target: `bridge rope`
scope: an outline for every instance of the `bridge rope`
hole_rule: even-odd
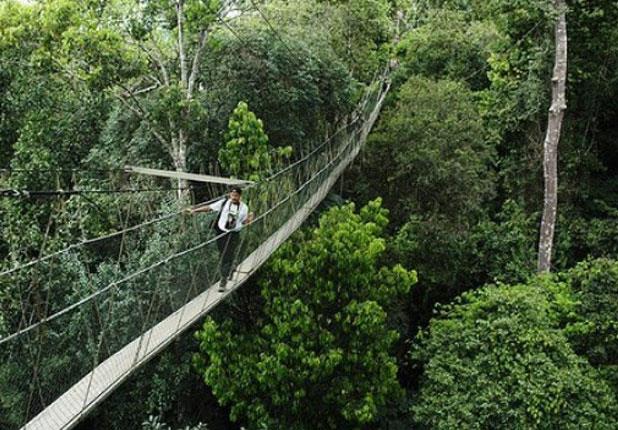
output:
[[[185,255],[193,252],[215,242],[226,234],[222,233],[196,246],[168,256],[147,267],[134,272],[118,281],[112,282],[96,292],[89,295],[67,307],[29,326],[7,336],[0,338],[0,345],[7,342],[40,326],[56,319],[76,308],[91,301],[98,296],[131,280],[138,276]],[[70,251],[78,247],[115,237],[157,222],[182,214],[185,210],[181,210],[172,214],[133,226],[108,235],[81,242],[13,269],[0,273],[0,276],[12,273],[45,261]],[[321,169],[299,186],[293,193],[289,194],[256,218],[255,222],[265,217],[287,202],[296,194],[304,190],[308,184],[314,180],[317,176],[329,168],[341,156],[341,151],[337,157],[332,159]],[[269,182],[289,170],[289,166],[263,181]],[[223,195],[204,203],[209,204],[221,199]],[[317,151],[313,151],[298,162],[305,160]],[[349,124],[354,124],[359,120],[357,119]]]
[[[70,428],[139,366],[149,359],[227,295],[214,293],[222,258],[214,244],[218,237],[209,233],[212,216],[181,217],[180,210],[99,237],[85,240],[0,273],[0,281],[28,285],[29,289],[20,289],[21,314],[16,331],[0,330],[8,334],[0,339],[0,359],[16,364],[11,373],[0,376],[0,383],[16,387],[17,399],[13,409],[14,422],[21,422],[28,429]],[[382,77],[371,85],[358,108],[347,123],[307,154],[263,180],[246,188],[246,198],[259,217],[242,231],[233,288],[240,286],[303,221],[315,207],[360,148],[381,106],[385,92]],[[94,271],[86,266],[87,258],[76,252],[88,245],[104,246],[111,241],[120,241],[112,248],[117,251],[117,261],[93,258]],[[50,303],[60,298],[70,303],[54,308]],[[51,280],[60,277],[63,285]],[[68,287],[70,294],[63,296]]]
[[[88,239],[82,241],[68,246],[62,249],[20,265],[0,272],[0,277],[5,276],[48,260],[84,246],[111,239],[147,226],[167,220],[182,214],[184,210],[178,210],[155,219],[143,222],[134,226],[94,238]],[[317,145],[309,152],[283,168],[260,181],[261,184],[271,182],[284,174],[297,167],[321,151],[338,137],[351,126],[356,125],[362,118],[359,113],[366,108],[370,93],[366,93],[360,102],[358,107],[351,113],[352,118],[348,123],[338,128],[327,138]],[[124,172],[124,170],[112,169],[96,169],[92,170],[84,169],[62,169],[59,171],[76,172]],[[47,169],[40,170],[34,169],[19,169],[15,170],[3,169],[5,171],[40,172],[56,172],[59,170]],[[201,204],[207,205],[223,197],[222,195]],[[257,186],[257,184],[251,184],[246,188],[251,188]],[[121,192],[121,190],[111,190],[110,193]],[[135,190],[135,192],[150,191],[150,189],[144,190]],[[178,188],[170,188],[166,191],[173,190],[178,190]],[[36,191],[25,191],[29,193],[36,193]],[[378,75],[377,72],[374,78],[374,82]],[[83,190],[86,194],[89,190]],[[98,190],[90,190],[96,193]],[[103,190],[101,193],[106,194]]]

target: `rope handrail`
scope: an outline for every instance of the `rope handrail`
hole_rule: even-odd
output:
[[[0,277],[14,273],[24,269],[67,253],[75,249],[102,241],[117,237],[126,233],[131,232],[150,225],[162,222],[182,214],[185,210],[183,209],[139,224],[105,235],[90,239],[87,239],[77,243],[69,245],[68,247],[62,249],[46,255],[13,268],[0,272]],[[222,198],[222,195],[203,203],[203,205],[214,202]]]
[[[95,298],[111,289],[127,282],[142,274],[146,273],[169,262],[185,255],[201,249],[214,242],[225,235],[227,233],[224,232],[201,243],[200,244],[169,256],[135,272],[125,277],[118,281],[111,282],[103,288],[87,296],[75,303],[33,324],[10,335],[0,338],[0,345],[16,337],[31,331],[39,326],[52,321],[64,315],[74,309],[89,302]],[[348,147],[353,143],[350,139],[342,148],[328,163],[297,188],[296,190],[280,200],[268,210],[258,216],[253,222],[254,223],[264,218],[303,190],[321,174],[325,171],[343,155]],[[213,202],[221,198],[221,197],[208,201]],[[250,228],[251,224],[246,226]],[[157,219],[150,222],[158,221]]]
[[[0,277],[8,275],[67,253],[82,246],[89,245],[116,237],[123,234],[140,229],[149,225],[161,222],[182,214],[183,210],[182,210],[126,228],[110,234],[82,241],[68,246],[60,250],[10,269],[0,272]],[[334,139],[338,135],[343,131],[360,120],[359,112],[366,105],[368,94],[365,94],[364,99],[353,113],[354,119],[338,129],[330,136],[314,148],[306,155],[268,177],[260,181],[251,184],[246,188],[253,188],[257,186],[261,183],[270,182],[276,178],[289,171],[303,162],[306,161]],[[200,205],[206,205],[220,199],[225,196],[221,195],[206,202],[200,203]]]
[[[25,371],[9,376],[8,384],[23,388],[26,397],[16,405],[21,416],[15,424],[31,430],[70,429],[86,416],[132,374],[249,279],[302,224],[326,196],[337,180],[358,154],[378,116],[390,85],[371,86],[366,105],[360,112],[360,120],[349,116],[346,122],[357,125],[338,138],[332,147],[304,158],[307,162],[302,164],[275,183],[263,182],[247,194],[248,201],[253,201],[259,216],[249,225],[240,239],[234,264],[234,276],[226,293],[215,294],[224,259],[220,243],[218,259],[213,244],[225,234],[202,234],[204,225],[196,216],[191,223],[167,224],[161,238],[153,237],[155,248],[146,248],[147,253],[120,272],[93,267],[86,272],[89,289],[77,289],[76,302],[62,308],[37,307],[36,298],[28,318],[22,317],[20,324],[34,323],[0,340],[1,350],[10,362],[20,363]],[[59,370],[53,381],[32,381],[33,376],[43,372],[50,364],[46,357],[77,355],[70,371]],[[40,384],[44,398],[33,398],[34,384]],[[192,238],[188,245],[185,236]],[[31,301],[21,303],[29,306]]]

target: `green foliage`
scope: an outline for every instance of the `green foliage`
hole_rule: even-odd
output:
[[[569,163],[564,163],[563,171],[569,180],[569,197],[579,205],[583,201],[597,199],[605,201],[614,207],[618,207],[615,197],[617,193],[616,172],[617,161],[615,148],[613,144],[615,135],[616,98],[618,89],[618,31],[612,23],[618,18],[618,9],[613,1],[605,0],[589,2],[580,0],[568,1],[570,12],[568,16],[570,40],[569,49],[569,114],[566,119],[570,125],[566,141],[573,155],[568,158]]]
[[[608,213],[599,213],[597,217],[591,218],[573,213],[562,214],[558,219],[556,237],[555,265],[561,270],[565,270],[574,266],[579,262],[588,258],[618,258],[618,218],[613,210]]]
[[[349,0],[338,2],[337,7],[327,8],[323,14],[328,23],[328,27],[334,48],[337,53],[346,63],[353,76],[360,81],[368,83],[372,80],[375,72],[386,64],[389,58],[391,43],[394,33],[394,27],[390,16],[391,10],[389,1],[383,0]]]
[[[291,145],[296,153],[303,153],[322,141],[338,122],[353,110],[354,102],[352,80],[343,62],[335,54],[327,39],[328,33],[317,32],[307,27],[294,27],[295,22],[310,5],[303,5],[301,9],[284,9],[280,23],[275,15],[272,19],[277,21],[277,29],[282,33],[288,25],[291,29],[280,39],[257,17],[237,18],[234,29],[240,39],[224,29],[213,34],[213,48],[204,54],[204,83],[208,90],[205,95],[204,103],[208,108],[208,123],[209,134],[206,139],[197,140],[194,156],[202,166],[208,162],[201,156],[219,147],[227,130],[229,117],[240,101],[245,101],[264,123],[264,129],[272,145],[278,147]]]
[[[573,331],[572,342],[576,351],[585,356],[593,365],[618,365],[618,264],[617,260],[601,259],[582,262],[564,274],[578,300],[579,304],[576,310],[580,320]]]
[[[120,80],[126,80],[143,71],[139,58],[118,32],[97,24],[98,12],[93,3],[69,0],[55,0],[24,5],[10,1],[0,4],[0,97],[5,101],[0,108],[0,166],[16,169],[68,169],[80,166],[95,143],[103,125],[102,121],[109,109],[109,101],[105,90]],[[63,246],[75,232],[67,229],[60,213],[65,204],[59,199],[33,202],[28,200],[2,199],[0,206],[4,219],[0,226],[0,236],[7,245],[2,246],[14,261],[31,257],[43,251]],[[71,174],[51,174],[47,172],[14,172],[6,183],[6,187],[41,190],[72,188],[78,180]]]
[[[495,180],[492,165],[496,153],[484,129],[473,93],[465,84],[447,80],[434,80],[420,76],[412,76],[397,91],[371,135],[358,173],[354,173],[356,199],[365,201],[379,195],[384,196],[385,205],[391,212],[397,234],[393,254],[394,259],[418,269],[420,282],[414,292],[410,320],[412,328],[428,321],[435,302],[447,302],[461,292],[482,284],[488,280],[487,269],[491,260],[491,276],[500,271],[500,264],[510,259],[509,250],[495,256],[488,250],[481,249],[483,239],[501,240],[492,236],[490,229],[497,228],[485,214],[485,207],[494,195]],[[479,260],[480,252],[489,257],[489,261]],[[485,218],[488,224],[477,227]]]
[[[263,129],[263,122],[254,115],[249,109],[247,103],[240,102],[234,110],[229,120],[226,136],[226,143],[219,151],[219,160],[224,170],[236,178],[241,178],[253,181],[258,181],[271,173],[274,167],[281,167],[281,160],[291,156],[292,146],[273,149],[269,147],[268,137]]]
[[[221,403],[230,406],[233,420],[246,419],[251,429],[266,428],[310,429],[315,428],[354,428],[374,421],[380,416],[385,405],[402,394],[396,378],[397,366],[389,352],[398,334],[387,327],[387,315],[384,308],[399,296],[407,292],[416,279],[415,274],[398,265],[391,268],[379,266],[386,247],[383,232],[388,220],[379,200],[370,203],[357,214],[352,204],[331,209],[321,217],[319,227],[286,244],[271,260],[260,281],[261,293],[264,303],[262,314],[250,324],[240,326],[228,317],[219,324],[210,318],[199,333],[201,355],[196,356],[196,366]]]
[[[185,13],[189,31],[196,33],[203,29],[208,28],[216,21],[222,5],[222,0],[190,0],[185,2]]]
[[[401,68],[396,72],[394,92],[377,128],[372,135],[364,165],[355,171],[354,195],[360,202],[382,193],[396,227],[400,227],[394,258],[418,268],[421,281],[414,294],[414,314],[422,324],[427,321],[435,302],[447,302],[460,292],[494,281],[521,282],[533,272],[538,234],[537,225],[542,193],[540,147],[543,138],[549,95],[554,9],[551,1],[459,1],[416,2],[410,11],[409,30],[398,46]],[[574,46],[568,62],[576,64],[577,76],[584,73],[592,79],[581,87],[571,81],[568,111],[560,149],[560,203],[557,229],[555,266],[557,270],[569,268],[588,256],[611,257],[616,256],[615,169],[603,164],[615,161],[612,151],[607,150],[605,133],[616,134],[605,118],[614,111],[614,104],[601,102],[613,94],[614,68],[608,68],[616,59],[611,42],[617,33],[611,23],[617,11],[605,1],[594,5],[578,1],[569,3],[574,12],[569,15],[569,34]],[[486,181],[488,191],[480,193],[460,178],[475,178],[456,172],[462,163],[452,148],[430,159],[417,131],[406,140],[403,132],[412,124],[452,143],[460,141],[461,131],[443,123],[443,117],[428,115],[429,127],[419,120],[441,97],[412,94],[405,81],[421,79],[415,73],[427,80],[462,81],[463,90],[452,90],[451,94],[467,93],[470,109],[463,109],[458,117],[467,119],[482,131],[473,141],[484,142],[491,156],[475,157],[480,158],[490,174],[480,169],[476,175]],[[446,173],[444,182],[437,182],[442,165]],[[603,62],[591,51],[607,53]],[[428,139],[430,150],[442,147]],[[388,124],[400,112],[399,123]],[[442,102],[446,111],[454,103]],[[461,120],[461,129],[468,124]],[[420,202],[438,203],[431,206]]]
[[[382,69],[386,66],[392,46],[392,42],[395,35],[395,27],[392,16],[395,12],[391,0],[269,0],[260,6],[278,32],[282,33],[284,40],[294,36],[302,36],[306,40],[313,39],[311,44],[320,50],[327,48],[335,53],[338,60],[344,63],[351,76],[357,81],[368,83],[372,80],[377,70]],[[315,45],[317,39],[319,45]]]
[[[618,394],[616,296],[618,250],[618,158],[615,148],[618,77],[618,9],[613,0],[568,0],[569,57],[568,106],[560,147],[560,201],[554,264],[564,283],[530,279],[534,269],[542,181],[540,151],[547,113],[555,11],[550,0],[441,0],[433,1],[343,0],[299,0],[258,2],[276,31],[255,10],[228,20],[235,34],[219,24],[221,0],[184,0],[186,61],[193,59],[203,30],[208,36],[192,98],[180,77],[176,4],[167,0],[54,0],[31,2],[0,0],[0,168],[46,169],[137,164],[168,168],[179,160],[172,147],[186,138],[187,170],[210,171],[219,159],[227,174],[257,181],[272,172],[291,152],[304,155],[348,118],[365,83],[388,61],[395,30],[393,15],[401,9],[407,14],[397,51],[401,67],[393,76],[393,88],[360,169],[353,169],[354,195],[359,203],[383,195],[392,217],[393,246],[385,249],[386,216],[375,203],[357,213],[350,206],[330,210],[319,226],[285,247],[264,271],[249,317],[209,320],[202,332],[201,374],[237,419],[257,428],[397,428],[409,428],[407,403],[395,378],[414,391],[421,370],[395,366],[395,354],[412,340],[397,338],[392,326],[410,336],[429,322],[435,303],[448,303],[460,293],[494,281],[525,285],[489,287],[463,296],[433,320],[414,356],[425,364],[422,388],[413,409],[420,428],[615,428],[615,406],[602,377]],[[145,219],[158,210],[171,211],[160,194],[78,196],[43,200],[0,199],[0,262],[2,268]],[[55,388],[32,401],[34,411],[63,389],[62,375],[82,367],[99,345],[87,328],[100,323],[114,336],[101,345],[115,350],[133,335],[147,296],[162,294],[152,318],[160,317],[186,293],[194,267],[185,262],[118,291],[112,320],[67,316],[40,336],[47,359],[38,367],[42,384]],[[109,242],[43,267],[47,283],[33,286],[27,306],[53,312],[128,273],[203,240],[175,223],[166,223],[127,239],[124,258],[117,264],[118,244]],[[143,428],[166,429],[196,422],[197,404],[212,401],[189,373],[188,342],[162,356],[107,403],[83,428],[136,428],[150,415]],[[31,382],[29,357],[20,363],[0,351],[0,427],[16,427],[28,395],[16,381]],[[84,175],[17,172],[0,177],[0,187],[43,189],[121,185],[150,186],[148,180],[108,181]],[[13,331],[21,314],[20,290],[27,278],[0,279],[0,335]],[[56,333],[70,332],[81,344],[58,344]],[[420,283],[408,293],[415,277],[395,263],[418,269]],[[97,301],[102,315],[111,314],[111,299]],[[123,95],[138,111],[111,100]],[[129,88],[141,91],[134,101],[126,97]],[[267,192],[287,194],[286,183]],[[163,145],[154,132],[171,141]],[[165,279],[182,279],[174,286]]]
[[[0,3],[0,95],[7,104],[0,107],[3,114],[0,118],[0,143],[3,165],[8,165],[8,160],[13,154],[13,147],[25,127],[34,127],[33,133],[41,140],[57,138],[53,133],[71,134],[75,131],[65,125],[82,121],[80,131],[91,136],[96,136],[88,117],[82,115],[93,108],[100,117],[102,110],[103,90],[121,79],[127,79],[142,71],[142,66],[133,49],[126,44],[117,32],[97,26],[95,12],[84,2],[69,0],[55,0],[24,7],[12,1]],[[54,147],[53,152],[67,154],[76,150],[82,154],[88,147],[78,139],[73,148]],[[56,127],[54,133],[40,130],[38,123],[43,122],[51,115],[56,115],[43,127]],[[66,100],[79,99],[82,105],[68,107]],[[63,167],[70,167],[62,160]]]
[[[175,33],[178,29],[178,22],[176,12],[176,3],[165,0],[146,0],[138,3],[137,5],[121,1],[120,7],[116,6],[117,12],[125,12],[126,18],[129,22],[129,31],[132,37],[142,42],[153,36],[169,30]],[[199,32],[212,26],[217,19],[222,7],[222,0],[184,0],[182,4],[183,10],[183,29],[188,38],[195,41]]]
[[[529,217],[516,202],[508,201],[500,212],[495,215],[495,219],[484,217],[476,224],[466,229],[454,228],[445,217],[422,217],[414,214],[398,231],[393,244],[392,251],[395,260],[407,265],[415,267],[419,274],[419,284],[413,293],[412,300],[413,308],[411,320],[413,326],[425,326],[431,317],[435,303],[448,303],[459,294],[490,282],[522,282],[529,278],[535,271],[536,217]]]
[[[424,364],[425,371],[418,399],[412,410],[420,428],[445,429],[449,428],[544,429],[615,428],[618,420],[618,405],[607,386],[587,363],[572,351],[563,330],[557,325],[573,308],[573,301],[565,284],[556,284],[550,279],[536,279],[527,284],[490,286],[464,295],[453,304],[442,308],[419,339],[420,343],[413,356]]]
[[[522,207],[513,201],[506,201],[495,220],[483,220],[473,228],[468,246],[473,252],[474,260],[478,263],[477,273],[482,274],[480,278],[476,278],[477,285],[481,285],[487,282],[496,281],[508,283],[522,282],[534,274],[536,261],[537,217],[526,214]]]
[[[537,143],[543,139],[541,124],[545,120],[549,97],[547,78],[551,73],[552,36],[554,12],[552,2],[524,0],[515,2],[502,0],[480,1],[454,1],[431,2],[421,9],[418,28],[410,32],[409,38],[417,44],[403,42],[403,65],[431,76],[454,76],[469,83],[476,92],[475,101],[489,140],[495,143],[500,157],[500,185],[506,188],[510,198],[526,200],[535,208],[539,201],[540,191],[537,178],[542,164],[528,161],[538,159]]]
[[[492,146],[485,140],[486,136],[471,92],[463,84],[446,80],[437,81],[413,75],[400,89],[395,102],[384,112],[380,122],[369,140],[367,160],[369,164],[364,175],[371,179],[371,189],[366,193],[383,195],[387,206],[392,212],[396,223],[401,224],[412,214],[421,214],[425,217],[444,216],[453,224],[464,224],[478,213],[483,202],[492,196],[494,186],[491,165],[494,154]]]
[[[431,12],[425,19],[422,25],[409,31],[398,46],[398,53],[402,67],[396,71],[398,79],[405,79],[413,75],[420,75],[433,79],[441,79],[460,80],[466,82],[474,90],[486,89],[489,85],[487,73],[489,69],[488,60],[494,51],[504,43],[504,36],[499,33],[491,21],[478,21],[468,22],[464,13],[460,11],[446,10],[439,9]]]
[[[142,423],[142,430],[172,430],[172,428],[164,423],[157,417],[153,416],[149,416],[147,420]],[[192,427],[188,426],[181,430],[206,430],[209,428],[203,424],[199,424]]]
[[[78,166],[93,145],[92,136],[99,133],[101,125],[98,121],[102,112],[107,108],[106,101],[88,92],[74,92],[66,89],[60,79],[53,77],[41,77],[41,81],[51,87],[41,94],[30,94],[35,102],[42,99],[46,101],[37,107],[28,107],[20,121],[17,140],[12,145],[11,167],[15,169],[60,169]],[[44,244],[47,249],[52,249],[70,240],[70,232],[56,225],[47,224],[52,214],[56,221],[60,221],[63,204],[60,200],[49,199],[36,201],[15,199],[1,199],[0,209],[6,217],[0,226],[0,236],[9,243],[20,246],[8,246],[15,259],[36,255]],[[69,173],[56,174],[45,172],[16,172],[11,175],[7,187],[32,190],[69,189],[78,179]]]

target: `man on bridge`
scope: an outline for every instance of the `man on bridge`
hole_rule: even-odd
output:
[[[214,224],[214,228],[218,237],[217,242],[220,255],[220,273],[219,292],[224,292],[228,281],[232,276],[237,250],[240,240],[239,234],[242,228],[253,221],[254,215],[250,213],[247,205],[241,201],[242,189],[236,186],[231,188],[228,197],[217,201],[210,205],[197,207],[188,209],[189,214],[214,211],[218,212],[218,216]]]

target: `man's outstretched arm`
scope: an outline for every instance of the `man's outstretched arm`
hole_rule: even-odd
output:
[[[203,205],[205,206],[201,206],[189,207],[185,209],[185,212],[192,214],[197,213],[205,213],[209,212],[213,210],[209,205]]]

